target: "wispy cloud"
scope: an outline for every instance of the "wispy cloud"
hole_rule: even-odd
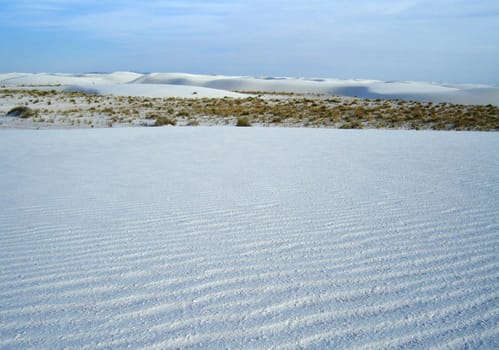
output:
[[[243,29],[241,24],[248,26],[247,30],[259,32],[261,28],[272,28],[272,34],[288,31],[293,29],[306,30],[311,27],[319,28],[326,33],[329,27],[349,20],[354,26],[356,21],[367,23],[379,20],[391,21],[399,19],[417,18],[429,20],[437,16],[454,17],[478,16],[482,15],[499,16],[499,5],[498,1],[426,0],[357,0],[335,0],[283,1],[241,0],[171,1],[161,0],[143,1],[125,0],[121,1],[69,0],[18,0],[14,2],[1,0],[0,4],[5,7],[2,20],[9,25],[62,30],[78,31],[120,38],[127,35],[153,35],[183,32],[207,32],[225,29]]]

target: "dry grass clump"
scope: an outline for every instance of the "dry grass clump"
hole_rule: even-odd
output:
[[[252,125],[247,117],[240,117],[238,118],[237,119],[236,126],[241,127],[249,127]]]
[[[172,125],[172,126],[176,125],[176,120],[174,119],[169,119],[168,117],[164,116],[158,116],[157,118],[156,116],[153,126],[159,126]]]

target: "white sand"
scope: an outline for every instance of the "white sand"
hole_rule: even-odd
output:
[[[193,349],[247,348],[262,349],[405,349],[409,348],[474,349],[497,349],[499,345],[499,139],[496,133],[469,133],[252,128],[139,128],[94,130],[0,131],[0,301],[0,349],[108,349],[112,348]]]
[[[198,98],[222,98],[226,97],[239,98],[249,97],[247,95],[224,90],[201,87],[197,86],[181,85],[155,84],[144,84],[130,83],[128,84],[110,84],[88,85],[75,85],[65,88],[65,90],[78,91],[83,91],[105,95],[124,96],[134,96],[159,97]]]
[[[112,84],[110,83],[121,84],[130,82],[141,77],[141,74],[129,72],[114,72],[116,73],[104,74],[67,74],[57,73],[59,74],[41,73],[34,74],[14,73],[0,74],[0,84],[15,85],[79,85]]]
[[[118,72],[109,74],[28,74],[14,73],[0,74],[0,84],[9,87],[24,85],[62,85],[66,87],[70,86],[79,89],[94,89],[99,92],[120,95],[126,95],[158,97],[184,97],[191,96],[193,92],[197,91],[197,97],[241,97],[230,92],[234,90],[274,92],[278,91],[302,93],[315,93],[345,96],[355,96],[363,98],[401,99],[422,101],[445,102],[469,104],[492,104],[499,105],[499,87],[494,86],[467,84],[452,84],[417,82],[388,82],[373,80],[308,79],[304,78],[274,77],[262,77],[203,75],[176,73],[158,73],[144,74],[124,72]],[[161,86],[156,89],[142,84],[155,84]],[[208,88],[211,90],[204,90],[200,88]]]

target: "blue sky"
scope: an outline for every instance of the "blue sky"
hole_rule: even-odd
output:
[[[310,0],[304,1],[238,0],[174,1],[158,0],[143,1],[125,0],[0,0],[0,44],[3,52],[0,56],[0,72],[82,72],[128,70],[143,72],[155,71],[218,74],[351,78],[366,78],[388,80],[411,80],[499,84],[499,0]]]

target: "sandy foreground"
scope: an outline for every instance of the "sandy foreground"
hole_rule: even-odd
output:
[[[139,128],[68,130],[0,130],[0,301],[0,348],[11,349],[177,349],[262,348],[289,349],[354,348],[358,349],[457,348],[498,349],[499,343],[499,139],[496,133],[265,128],[198,127],[194,128]]]

